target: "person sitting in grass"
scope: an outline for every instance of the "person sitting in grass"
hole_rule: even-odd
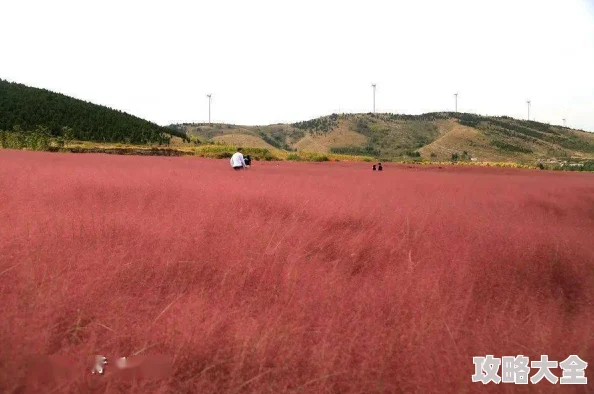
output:
[[[243,169],[246,165],[242,152],[242,148],[237,148],[237,152],[235,152],[232,156],[230,160],[230,164],[234,170],[239,170]]]

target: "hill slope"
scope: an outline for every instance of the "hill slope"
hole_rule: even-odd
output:
[[[46,128],[54,136],[61,136],[65,131],[65,127],[71,129],[74,138],[81,140],[108,142],[139,143],[163,143],[168,141],[171,135],[185,136],[183,134],[117,110],[76,99],[46,90],[8,82],[0,79],[0,130],[11,130],[18,128],[28,131],[32,130],[40,126]]]
[[[397,160],[405,158],[417,157],[435,160],[450,160],[454,154],[463,159],[485,161],[531,162],[572,158],[577,159],[594,159],[594,133],[505,117],[490,117],[471,114],[446,112],[419,115],[377,114],[354,114],[332,115],[308,121],[291,124],[263,126],[250,126],[191,124],[174,125],[174,128],[204,140],[219,140],[223,135],[248,134],[253,142],[256,137],[259,144],[267,143],[278,149],[324,153],[337,153],[374,156],[383,160]]]

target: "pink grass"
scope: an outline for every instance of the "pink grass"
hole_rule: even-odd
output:
[[[560,362],[572,353],[594,363],[594,175],[483,168],[418,167],[386,164],[384,173],[373,173],[367,163],[256,163],[249,171],[234,173],[225,161],[203,159],[36,153],[0,150],[0,349],[0,391],[16,393],[31,387],[49,392],[246,392],[314,392],[318,393],[584,391],[584,387],[543,384],[524,386],[471,383],[472,356],[522,354],[535,359],[544,354]],[[129,380],[90,375],[90,355],[128,356],[136,353],[169,356],[174,363],[170,377]],[[75,363],[78,372],[68,377],[49,379],[41,386],[28,374],[28,360],[37,355],[63,355]]]

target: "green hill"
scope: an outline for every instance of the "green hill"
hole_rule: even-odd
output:
[[[531,121],[520,120],[507,117],[493,117],[462,113],[442,112],[419,115],[380,114],[336,114],[299,123],[263,126],[241,126],[221,124],[183,124],[169,126],[204,141],[215,141],[223,136],[228,143],[243,144],[238,136],[250,134],[252,142],[256,137],[260,144],[267,144],[283,150],[373,156],[383,160],[423,159],[439,161],[445,160],[492,161],[527,163],[573,159],[582,160],[594,160],[594,133]]]
[[[10,130],[19,129],[25,131],[32,131],[41,127],[53,136],[61,136],[65,133],[70,133],[73,139],[88,141],[131,143],[135,144],[162,143],[168,143],[172,135],[185,138],[185,134],[158,125],[123,112],[73,98],[46,90],[8,82],[0,79],[0,130]]]
[[[528,164],[576,161],[594,161],[594,133],[536,122],[503,117],[484,116],[464,113],[444,112],[413,115],[363,113],[359,114],[336,114],[301,122],[260,126],[244,126],[225,124],[179,124],[163,127],[123,112],[73,98],[46,90],[0,80],[0,131],[22,131],[15,133],[0,133],[0,146],[44,150],[51,144],[63,147],[65,141],[87,141],[91,143],[118,143],[139,145],[172,144],[177,149],[191,150],[206,142],[276,151],[282,156],[290,152],[348,155],[374,157],[383,161],[398,160],[505,162]]]

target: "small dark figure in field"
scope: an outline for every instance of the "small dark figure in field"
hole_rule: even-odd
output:
[[[244,161],[245,161],[245,165],[248,169],[251,165],[251,159],[250,155],[246,155]]]
[[[373,171],[376,171],[376,165],[373,165],[372,168]]]
[[[378,163],[378,171],[383,171],[383,168],[381,163]]]

